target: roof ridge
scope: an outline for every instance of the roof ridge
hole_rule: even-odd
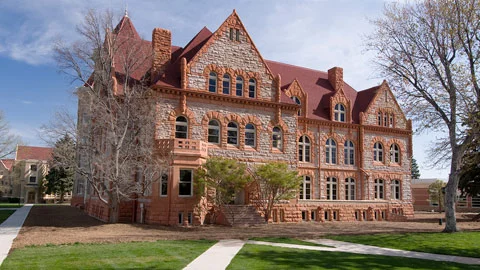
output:
[[[280,62],[278,61],[265,59],[266,60],[264,61],[271,62],[288,66],[298,68],[309,70],[317,72],[319,72],[323,73],[328,74],[328,72],[319,70],[317,69],[310,68],[296,65],[287,63]]]

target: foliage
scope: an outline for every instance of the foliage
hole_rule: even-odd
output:
[[[477,135],[480,130],[480,113],[478,113],[476,123],[474,127],[469,131],[476,131],[477,133],[474,140],[470,143],[468,149],[463,157],[460,175],[459,187],[463,194],[467,194],[471,196],[480,196],[480,136]]]
[[[10,253],[2,265],[2,269],[42,269],[48,266],[53,269],[76,269],[80,268],[85,269],[181,269],[214,244],[214,241],[202,240],[186,240],[182,241],[171,241],[141,242],[110,244],[84,244],[62,245],[52,245],[31,247],[16,249]]]
[[[295,198],[302,180],[297,171],[289,169],[286,163],[270,162],[256,167],[252,174],[254,181],[254,183],[250,191],[251,195],[252,201],[263,214],[266,222],[268,222],[271,216],[272,210],[274,205],[284,200]]]
[[[480,64],[480,23],[480,6],[476,0],[439,0],[437,1],[420,1],[388,4],[385,8],[383,17],[372,21],[375,31],[366,38],[366,48],[375,53],[375,63],[380,71],[381,76],[387,78],[398,98],[421,131],[429,129],[443,132],[448,135],[436,143],[431,152],[435,158],[431,159],[434,165],[442,164],[448,160],[450,164],[450,174],[446,189],[446,232],[457,231],[454,207],[458,183],[461,160],[467,146],[473,139],[473,134],[464,131],[472,125],[472,117],[480,108],[480,87],[478,79]]]
[[[446,183],[440,180],[437,180],[429,185],[428,190],[429,197],[431,203],[438,203],[439,207],[439,209],[444,209],[444,195],[442,190],[446,185]]]
[[[246,185],[251,181],[251,177],[247,174],[246,165],[235,160],[218,157],[213,157],[208,159],[204,165],[196,170],[195,174],[196,191],[197,195],[207,198],[208,203],[212,204],[216,208],[229,204],[234,203],[236,195],[245,188]],[[232,215],[232,220],[234,220],[234,212],[230,212],[226,214]],[[213,222],[215,222],[215,209],[213,210]]]
[[[53,157],[48,174],[46,176],[46,194],[60,194],[60,202],[63,202],[65,193],[72,191],[73,185],[74,176],[75,158],[75,145],[73,141],[69,135],[64,135],[64,137],[58,140],[55,144],[53,151]]]
[[[454,234],[430,233],[415,233],[393,234],[379,234],[357,235],[347,235],[329,236],[328,238],[336,240],[375,246],[397,249],[447,255],[470,257],[480,258],[480,253],[477,251],[480,250],[480,233],[471,231],[473,232],[462,232]]]
[[[0,111],[0,159],[4,158],[10,155],[15,152],[15,149],[16,145],[20,143],[20,138],[17,136],[11,133],[10,130],[8,123],[5,119],[4,115],[2,111]]]
[[[417,162],[415,158],[412,158],[411,165],[411,178],[414,179],[419,179],[421,175],[420,174],[419,168]]]

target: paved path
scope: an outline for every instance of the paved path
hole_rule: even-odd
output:
[[[13,241],[17,236],[30,210],[33,205],[31,204],[27,204],[17,210],[6,220],[0,225],[0,266],[3,261],[7,256],[13,242]],[[13,208],[9,210],[14,210]]]
[[[229,265],[231,261],[242,247],[245,243],[245,241],[232,239],[233,240],[221,240],[206,251],[185,267],[184,269],[193,270],[203,270],[201,269],[210,270],[216,270],[225,269]]]

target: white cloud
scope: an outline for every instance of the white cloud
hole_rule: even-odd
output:
[[[21,100],[21,103],[24,104],[28,105],[33,104],[33,102],[28,100]]]

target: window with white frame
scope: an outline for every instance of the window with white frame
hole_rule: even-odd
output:
[[[329,138],[326,142],[326,163],[329,164],[336,164],[336,163],[337,150],[336,143],[333,139]]]
[[[352,141],[348,140],[344,142],[344,161],[345,165],[354,165],[355,155],[354,145]]]
[[[220,142],[220,125],[218,121],[216,120],[210,120],[208,124],[208,142],[216,144],[219,144]]]
[[[216,93],[217,85],[217,74],[214,72],[210,72],[209,77],[209,92]]]
[[[245,145],[253,147],[257,146],[256,145],[256,131],[255,127],[252,123],[248,123],[245,127]]]
[[[384,199],[384,180],[382,179],[375,179],[374,182],[374,193],[375,191],[374,198],[377,199]]]
[[[282,130],[278,127],[277,126],[273,128],[272,137],[272,144],[273,148],[280,149],[281,151],[282,147]]]
[[[328,177],[327,180],[326,184],[327,192],[327,200],[337,200],[337,179],[334,177]]]
[[[193,194],[193,170],[191,169],[180,169],[179,190],[179,196],[192,196]]]
[[[243,78],[241,76],[237,76],[236,81],[236,96],[243,96]]]
[[[185,116],[180,116],[176,118],[175,127],[175,138],[187,139],[188,137],[188,122]]]
[[[164,173],[163,175],[162,173],[160,184],[160,196],[167,196],[168,194],[168,174]]]
[[[334,110],[334,120],[337,121],[341,122],[345,122],[346,120],[345,106],[342,104],[339,103],[335,105]]]
[[[352,178],[346,178],[345,181],[345,200],[356,200],[356,194],[355,189],[356,191],[355,180]]]
[[[230,76],[228,74],[224,74],[223,79],[223,94],[230,94]]]
[[[393,180],[391,183],[391,199],[398,200],[400,200],[401,196],[400,181],[398,180]]]
[[[383,146],[380,142],[376,142],[374,145],[373,153],[374,155],[374,161],[383,162]]]
[[[238,145],[239,140],[238,139],[238,124],[234,122],[229,122],[227,126],[227,143],[230,144],[234,145]]]
[[[299,161],[304,162],[310,162],[310,139],[305,135],[304,135],[300,137],[299,142],[298,148],[299,154],[298,152],[299,160]]]
[[[292,99],[296,104],[301,106],[301,100],[296,96],[292,96]],[[298,116],[302,115],[301,114],[301,109],[299,109],[297,113]]]
[[[392,144],[390,147],[390,162],[393,163],[397,163],[397,165],[400,161],[400,149],[398,145],[396,144]]]
[[[256,80],[252,78],[249,81],[249,89],[248,94],[249,98],[255,98],[256,96]]]
[[[311,199],[311,177],[309,176],[303,176],[303,180],[300,186],[300,190],[299,199]]]
[[[36,183],[37,182],[36,178],[37,180],[36,176],[30,176],[29,179],[29,183]]]

